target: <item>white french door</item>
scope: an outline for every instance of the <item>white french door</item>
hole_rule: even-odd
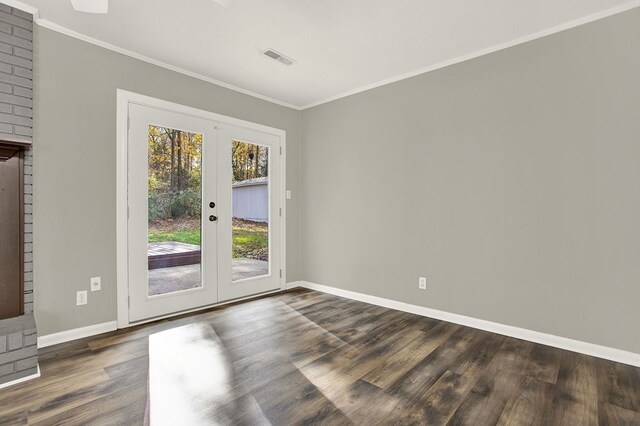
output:
[[[128,207],[127,238],[128,323],[134,323],[281,288],[281,230],[281,140],[279,136],[186,113],[140,104],[128,103],[127,165],[127,203]]]
[[[281,266],[281,232],[282,222],[280,169],[281,153],[280,137],[274,135],[228,124],[220,123],[218,136],[219,150],[220,175],[219,198],[225,202],[219,205],[219,276],[218,289],[220,302],[280,288],[282,275]],[[239,150],[246,151],[253,162],[257,161],[263,170],[261,177],[244,179],[242,168],[234,167],[233,157],[238,155]],[[246,250],[242,246],[247,238],[257,240],[247,245]],[[250,232],[259,223],[260,233]],[[253,247],[258,247],[255,253],[250,252]]]
[[[128,224],[129,280],[129,321],[134,322],[214,303],[218,301],[218,250],[217,223],[203,220],[210,214],[216,214],[206,205],[205,200],[216,200],[218,191],[217,131],[215,122],[200,118],[141,105],[130,104],[128,154],[129,171],[128,194],[129,217]],[[179,178],[187,178],[182,167],[196,168],[200,176],[194,179],[191,173],[188,177],[192,182],[181,182]],[[185,161],[183,157],[191,155],[191,159]]]

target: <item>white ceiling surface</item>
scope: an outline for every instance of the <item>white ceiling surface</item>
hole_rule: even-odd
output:
[[[405,76],[525,38],[636,5],[638,0],[295,0],[235,0],[225,9],[211,0],[110,0],[108,15],[87,14],[74,11],[69,0],[22,0],[39,9],[41,18],[82,34],[163,62],[296,107],[306,107],[390,80]],[[272,48],[294,59],[295,65],[287,66],[261,55],[266,48]]]

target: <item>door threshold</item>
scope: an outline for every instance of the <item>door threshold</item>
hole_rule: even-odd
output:
[[[261,297],[279,293],[286,290],[281,288],[280,289],[272,290],[238,298],[232,299],[217,303],[203,306],[196,308],[177,312],[165,315],[128,323],[127,325],[117,328],[122,329],[136,326],[150,323],[166,319],[203,311],[210,309],[232,304],[253,299],[257,299]]]

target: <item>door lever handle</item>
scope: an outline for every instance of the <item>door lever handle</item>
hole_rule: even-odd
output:
[[[210,221],[213,222],[217,221],[217,216],[213,215],[210,215],[209,218]]]

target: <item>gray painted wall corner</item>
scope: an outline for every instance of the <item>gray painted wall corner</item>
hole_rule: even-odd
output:
[[[303,280],[639,353],[640,337],[635,327],[640,321],[636,300],[640,300],[640,196],[640,119],[640,54],[640,8],[481,57],[361,93],[303,111],[301,159],[302,180],[301,229]],[[418,290],[417,277],[428,276],[428,291]]]

